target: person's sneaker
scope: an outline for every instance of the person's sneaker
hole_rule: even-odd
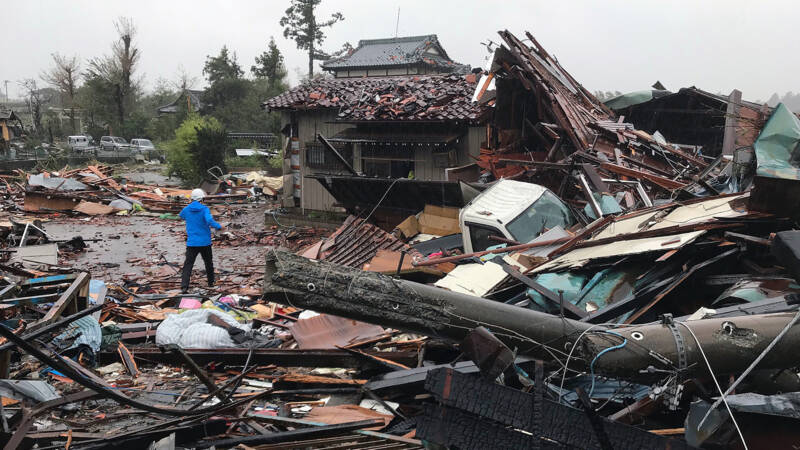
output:
[[[186,294],[188,293],[188,289],[184,288],[181,289],[181,294]]]

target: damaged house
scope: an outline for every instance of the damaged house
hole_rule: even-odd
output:
[[[693,87],[681,88],[678,92],[655,96],[647,101],[631,104],[625,104],[616,99],[622,107],[615,110],[640,129],[660,132],[669,142],[691,143],[702,147],[704,155],[715,156],[721,154],[732,155],[736,149],[746,148],[752,153],[752,146],[771,111],[768,106],[743,100],[741,92],[735,90],[728,96],[715,94]]]
[[[324,78],[305,83],[263,103],[267,110],[282,112],[284,129],[290,140],[291,163],[284,168],[293,172],[293,182],[287,182],[284,191],[293,194],[293,205],[312,210],[329,211],[342,204],[344,196],[333,196],[329,191],[339,189],[337,183],[345,183],[351,204],[374,205],[386,189],[380,180],[412,179],[422,181],[446,180],[448,170],[474,162],[485,139],[485,125],[490,108],[470,102],[477,82],[477,74],[463,73],[467,67],[452,61],[437,40],[435,35],[389,39],[365,40],[349,55],[326,63],[322,68],[333,73],[333,78]],[[370,198],[353,198],[365,194]],[[417,204],[403,213],[415,210]],[[337,151],[330,151],[329,144]]]

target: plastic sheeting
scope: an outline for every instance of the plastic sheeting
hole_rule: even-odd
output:
[[[210,309],[196,309],[185,311],[179,314],[171,314],[158,326],[156,334],[156,345],[163,345],[175,344],[182,348],[196,348],[207,349],[239,347],[230,337],[228,331],[220,327],[207,323],[208,317],[212,315],[218,316],[229,325],[250,332],[250,327],[241,325],[231,316],[223,312]]]
[[[800,142],[800,120],[782,103],[777,106],[765,125],[754,144],[757,162],[756,175],[765,177],[800,180],[800,169],[792,163],[793,157],[797,158],[796,151]]]

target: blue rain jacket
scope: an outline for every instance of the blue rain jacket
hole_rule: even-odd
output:
[[[197,201],[193,201],[184,208],[179,215],[186,223],[187,240],[186,245],[189,247],[202,247],[211,245],[211,236],[210,227],[221,229],[221,225],[214,220],[208,207]]]

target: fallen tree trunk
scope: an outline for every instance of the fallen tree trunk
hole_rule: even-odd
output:
[[[586,370],[594,360],[594,372],[631,379],[657,378],[664,375],[647,368],[674,371],[683,367],[685,373],[707,371],[698,341],[716,374],[742,371],[758,356],[793,318],[795,313],[766,314],[668,324],[651,324],[612,330],[557,316],[374,273],[307,259],[290,253],[272,252],[267,256],[265,279],[265,296],[274,301],[417,333],[460,341],[475,327],[484,326],[507,345],[521,354],[565,363],[568,355],[578,340],[568,367]],[[759,364],[759,369],[792,367],[800,364],[800,354],[793,350],[800,342],[800,327],[792,327]]]

